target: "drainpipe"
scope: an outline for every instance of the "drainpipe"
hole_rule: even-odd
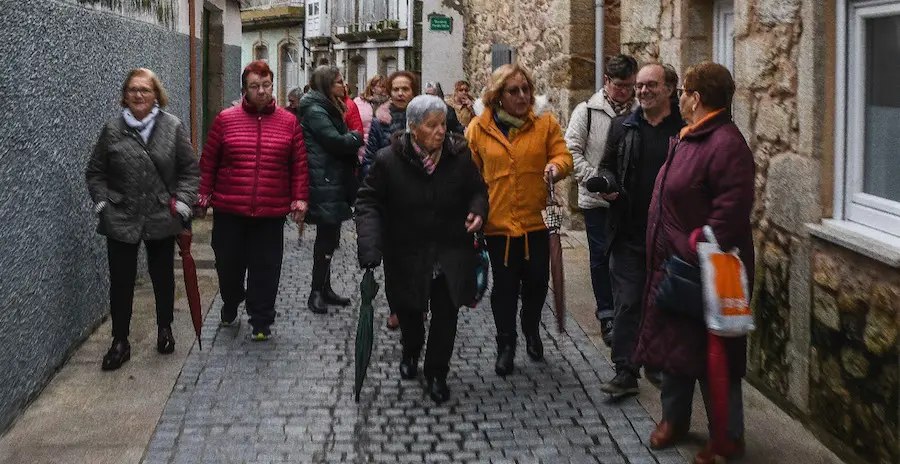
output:
[[[605,42],[604,29],[604,4],[603,0],[595,0],[595,92],[599,92],[603,85],[604,67],[604,48]]]
[[[197,70],[196,47],[196,28],[195,5],[195,0],[188,0],[189,32],[189,46],[190,74],[189,78],[190,82],[189,90],[190,96],[190,123],[192,146],[194,153],[198,154],[198,143],[199,139],[198,135],[197,94]]]

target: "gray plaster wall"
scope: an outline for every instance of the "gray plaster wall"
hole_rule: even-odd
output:
[[[0,0],[0,43],[6,51],[0,65],[0,192],[0,328],[0,431],[5,430],[31,397],[38,393],[75,346],[89,334],[107,312],[108,279],[105,240],[97,234],[83,175],[86,163],[104,120],[120,114],[119,93],[126,70],[141,66],[157,71],[169,93],[169,110],[188,124],[188,37],[165,28],[56,0],[24,1]],[[102,375],[97,359],[97,375]]]

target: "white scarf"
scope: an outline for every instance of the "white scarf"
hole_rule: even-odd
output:
[[[155,105],[149,114],[142,120],[138,121],[129,108],[124,109],[123,114],[124,119],[127,125],[132,128],[137,130],[145,143],[147,143],[150,135],[155,124],[155,119],[159,112],[159,107]]]

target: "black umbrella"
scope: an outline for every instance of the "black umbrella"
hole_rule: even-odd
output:
[[[373,327],[374,321],[374,308],[372,302],[377,294],[379,286],[375,279],[373,269],[367,269],[360,284],[360,303],[355,348],[355,381],[354,386],[355,400],[358,404],[362,385],[365,379],[371,356],[373,345],[374,331]]]

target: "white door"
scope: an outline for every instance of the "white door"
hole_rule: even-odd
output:
[[[716,0],[714,6],[714,22],[713,26],[714,46],[714,61],[728,68],[732,75],[734,74],[734,15],[733,0]]]

